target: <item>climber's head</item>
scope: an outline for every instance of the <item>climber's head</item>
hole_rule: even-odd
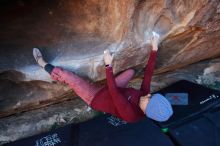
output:
[[[168,100],[162,95],[160,94],[154,94],[152,97],[149,93],[148,95],[144,96],[143,95],[140,99],[139,105],[141,109],[146,115],[147,117],[152,119],[156,121],[160,121],[160,122],[168,120],[172,115],[173,113],[172,107]]]

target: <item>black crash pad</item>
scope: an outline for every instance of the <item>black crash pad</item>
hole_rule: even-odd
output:
[[[193,83],[185,80],[181,80],[157,92],[158,93],[163,94],[164,96],[168,93],[179,93],[187,93],[188,95],[188,105],[172,105],[174,113],[172,117],[167,121],[158,123],[159,126],[163,128],[170,128],[189,122],[187,121],[191,121],[199,116],[203,113],[207,111],[212,110],[217,105],[220,103],[220,91],[208,88],[204,86]]]
[[[104,115],[89,121],[82,123],[74,125],[68,125],[62,128],[38,135],[14,142],[6,145],[9,146],[124,146],[142,146],[140,145],[149,146],[173,146],[173,144],[167,136],[161,132],[160,128],[147,118],[139,122],[135,123],[129,124],[119,119],[109,115]]]
[[[219,108],[214,112],[207,112],[203,113],[200,117],[184,124],[177,126],[179,127],[173,128],[172,127],[169,131],[171,137],[172,136],[174,141],[179,145],[182,146],[220,146],[220,110]]]
[[[164,95],[168,93],[188,93],[188,105],[174,105],[173,107],[174,113],[172,117],[167,122],[157,123],[161,128],[165,128],[175,144],[179,146],[220,146],[220,91],[211,89],[194,83],[183,80],[175,83],[158,92]]]

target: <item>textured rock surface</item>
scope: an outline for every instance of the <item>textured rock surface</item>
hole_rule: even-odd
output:
[[[162,37],[159,50],[153,86],[158,87],[169,84],[170,82],[184,78],[192,81],[209,82],[213,84],[218,81],[220,67],[218,59],[212,60],[220,56],[220,0],[159,0],[155,1],[151,0],[88,0],[55,0],[51,1],[47,0],[1,0],[0,5],[0,116],[3,116],[27,110],[30,110],[29,106],[37,108],[69,99],[74,97],[63,98],[65,94],[71,92],[67,87],[50,81],[49,75],[36,64],[32,56],[32,47],[40,47],[48,61],[58,66],[62,66],[90,80],[97,81],[105,79],[103,63],[103,50],[110,49],[115,55],[113,62],[114,71],[117,73],[128,68],[133,67],[140,71],[146,63],[147,57],[151,47],[143,48],[144,42],[149,42],[150,35],[152,31],[158,32]],[[199,62],[207,59],[207,61],[196,64],[192,67],[187,65]],[[144,33],[147,34],[144,38]]]
[[[41,109],[20,114],[19,113],[16,117],[14,116],[5,118],[0,120],[0,145],[7,142],[22,138],[27,137],[47,131],[51,130],[64,125],[72,123],[77,123],[80,121],[84,121],[90,119],[96,115],[97,115],[97,112],[92,111],[82,100],[77,99],[65,102]],[[77,104],[77,108],[73,106]]]
[[[169,71],[170,69],[179,67],[205,59],[220,55],[219,42],[219,38],[220,4],[218,0],[194,0],[190,1],[182,0],[161,0],[157,1],[131,0],[108,1],[94,0],[89,1],[71,0],[57,0],[52,2],[37,0],[31,2],[26,1],[6,2],[1,7],[1,31],[0,29],[1,65],[0,70],[16,70],[25,74],[26,80],[34,79],[49,80],[48,76],[36,65],[32,57],[32,47],[38,46],[43,48],[43,51],[50,62],[70,69],[83,76],[86,76],[94,80],[99,80],[104,78],[102,53],[104,49],[108,48],[115,53],[114,63],[114,67],[117,72],[130,67],[143,64],[149,50],[141,49],[144,38],[144,32],[148,34],[144,40],[149,40],[150,35],[153,30],[157,32],[162,36],[162,40],[158,62],[158,72]]]

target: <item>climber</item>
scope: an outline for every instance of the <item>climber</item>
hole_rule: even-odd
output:
[[[90,106],[94,109],[100,111],[104,112],[109,113],[128,122],[135,122],[140,120],[147,116],[147,117],[157,121],[164,121],[168,120],[173,113],[172,108],[170,104],[165,97],[160,94],[155,94],[151,96],[150,91],[150,86],[151,78],[153,73],[157,50],[158,50],[158,43],[159,39],[158,35],[153,34],[151,41],[152,50],[149,57],[147,66],[144,73],[144,78],[140,90],[135,89],[126,87],[129,81],[134,75],[134,69],[129,69],[123,72],[115,78],[114,78],[113,74],[112,63],[113,56],[111,56],[109,51],[107,50],[104,51],[104,58],[106,73],[107,85],[103,87],[99,87],[89,83],[75,74],[69,71],[63,69],[59,67],[56,67],[44,61],[43,57],[39,49],[35,48],[33,50],[33,55],[37,63],[49,73],[54,80],[65,83],[66,84],[75,91],[76,94],[80,97]]]

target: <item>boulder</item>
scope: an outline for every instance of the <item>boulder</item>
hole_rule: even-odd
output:
[[[69,88],[51,80],[49,75],[41,68],[37,65],[32,55],[32,47],[39,47],[42,51],[47,61],[57,66],[61,66],[66,69],[70,70],[89,81],[97,82],[105,79],[103,56],[103,50],[108,49],[114,54],[113,65],[115,74],[120,72],[129,68],[134,68],[140,72],[146,64],[151,47],[150,48],[149,41],[153,31],[159,33],[161,37],[155,73],[157,76],[163,75],[175,70],[180,70],[188,65],[205,60],[211,60],[219,57],[220,53],[220,13],[220,0],[160,0],[156,1],[152,0],[110,0],[106,1],[100,0],[55,0],[51,1],[47,0],[18,0],[14,1],[2,0],[0,6],[0,69],[0,116],[7,116],[14,113],[29,110],[33,107],[40,107],[70,99],[71,98],[62,98],[68,93],[72,92]],[[192,72],[188,71],[182,76],[189,77],[191,73],[200,75],[202,70],[197,70]],[[218,62],[207,71],[214,72],[218,71]],[[164,76],[160,82],[165,82],[166,76]],[[209,62],[206,62],[209,68]]]

